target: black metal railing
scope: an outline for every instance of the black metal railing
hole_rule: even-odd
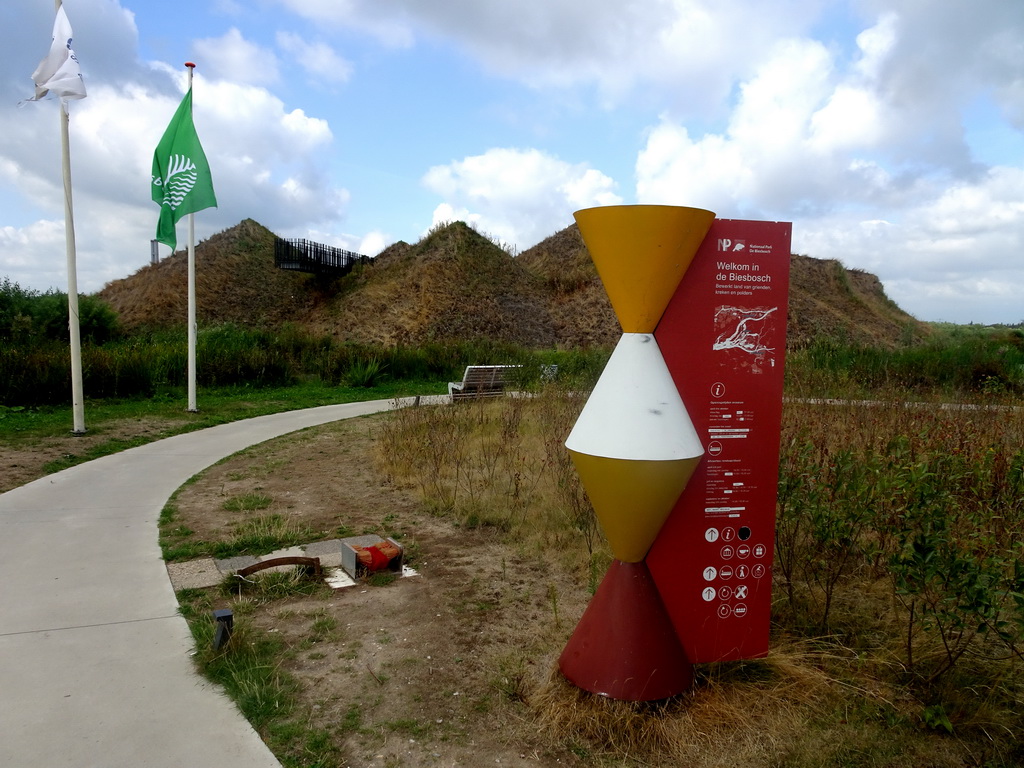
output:
[[[358,264],[372,263],[372,257],[302,239],[286,239],[276,238],[274,252],[275,266],[280,269],[313,273],[328,273],[341,276],[348,273]]]

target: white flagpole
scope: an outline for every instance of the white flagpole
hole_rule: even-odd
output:
[[[76,253],[70,164],[69,139],[69,118],[66,104],[61,103],[59,108],[61,123],[63,177],[65,205],[66,254],[68,278],[68,300],[73,416],[73,434],[80,435],[86,432],[84,412],[84,395],[81,352],[77,278]]]
[[[188,404],[187,411],[192,412],[198,412],[196,385],[196,361],[197,331],[195,277],[195,234],[194,213],[188,213],[188,220],[188,376]],[[188,69],[188,81],[189,91],[192,87],[194,63],[186,61],[185,65]]]
[[[72,392],[73,418],[73,434],[81,435],[86,432],[84,412],[84,398],[81,353],[77,279],[75,232],[74,226],[70,158],[69,115],[67,100],[60,99],[59,106],[62,146],[62,163],[65,211],[66,255],[68,287],[68,299]],[[55,11],[59,11],[63,0],[55,0]]]

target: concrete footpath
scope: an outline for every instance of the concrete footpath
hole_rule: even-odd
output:
[[[192,639],[178,606],[158,546],[157,520],[167,499],[189,477],[232,453],[280,435],[324,423],[390,409],[395,401],[379,400],[269,415],[173,437],[73,467],[0,495],[0,766],[7,768],[128,768],[272,768],[280,765],[230,700],[196,674],[190,658]]]

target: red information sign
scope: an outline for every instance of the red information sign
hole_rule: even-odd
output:
[[[706,453],[646,559],[689,661],[696,663],[762,657],[768,652],[771,587],[789,278],[791,223],[715,220],[654,334]]]

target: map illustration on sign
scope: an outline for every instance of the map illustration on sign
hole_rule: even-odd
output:
[[[716,307],[714,322],[716,337],[711,348],[716,352],[734,350],[745,353],[751,356],[764,357],[769,365],[774,367],[775,363],[774,354],[777,349],[774,316],[779,307],[740,307],[729,305]]]

